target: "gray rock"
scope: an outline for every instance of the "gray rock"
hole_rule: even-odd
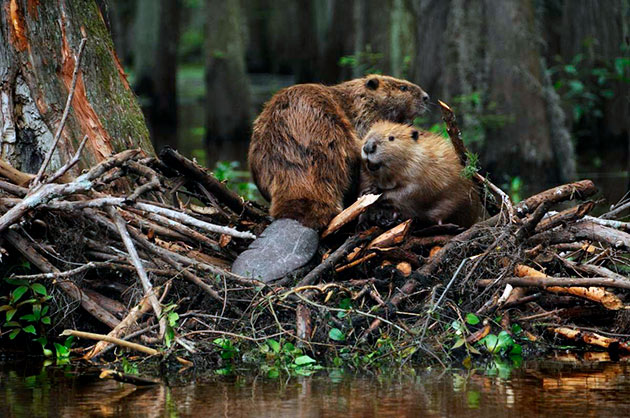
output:
[[[271,223],[248,248],[238,256],[232,267],[232,272],[242,276],[255,278],[262,281],[267,282],[281,278],[292,271],[306,264],[314,255],[318,247],[319,235],[316,230],[304,226],[299,222],[292,219],[278,219]]]

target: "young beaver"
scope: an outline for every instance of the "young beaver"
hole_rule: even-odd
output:
[[[344,197],[348,200],[354,200],[358,187],[358,174],[360,166],[360,139],[376,120],[389,120],[408,124],[424,111],[429,96],[417,85],[388,76],[373,75],[332,86],[312,84],[296,85],[280,91],[268,102],[254,123],[248,159],[254,181],[265,198],[271,201],[270,214],[275,218],[291,218],[310,228],[319,229],[324,227],[343,209]]]
[[[362,193],[371,192],[382,193],[381,201],[383,205],[391,206],[403,219],[413,218],[428,225],[432,224],[453,223],[467,228],[475,223],[480,215],[480,203],[478,195],[471,180],[462,177],[463,167],[452,145],[440,136],[405,125],[388,122],[379,122],[374,124],[364,139],[362,149],[363,168],[361,173]]]
[[[248,158],[253,179],[264,197],[271,202],[270,213],[276,220],[234,262],[232,269],[235,274],[251,276],[267,281],[281,277],[308,262],[317,249],[319,236],[318,231],[323,228],[343,209],[344,203],[353,201],[357,194],[359,183],[361,144],[360,139],[376,120],[389,120],[408,124],[424,111],[429,96],[417,85],[388,76],[373,75],[332,86],[313,84],[296,85],[280,91],[268,102],[254,123]]]

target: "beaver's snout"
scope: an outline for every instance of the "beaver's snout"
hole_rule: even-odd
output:
[[[377,147],[376,141],[370,139],[364,144],[363,148],[363,152],[367,155],[371,154],[375,152]]]

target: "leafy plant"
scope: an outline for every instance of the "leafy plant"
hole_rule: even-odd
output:
[[[322,366],[318,365],[316,360],[305,354],[293,344],[289,342],[279,342],[273,339],[268,339],[260,347],[260,351],[265,357],[265,364],[261,365],[261,370],[266,373],[267,377],[274,379],[279,377],[282,370],[290,374],[305,376],[309,376],[317,371],[322,369]]]
[[[7,296],[0,296],[0,303],[4,303],[0,308],[0,312],[5,312],[5,320],[2,326],[6,328],[12,328],[8,335],[11,340],[15,339],[21,332],[36,336],[42,332],[43,326],[51,324],[51,318],[47,315],[49,310],[49,306],[45,304],[50,298],[45,287],[40,283],[30,283],[25,280],[18,280],[5,277],[4,281],[9,285],[14,287]],[[17,315],[19,311],[22,315]]]
[[[178,306],[175,304],[168,304],[162,311],[162,315],[166,318],[167,322],[166,330],[165,335],[165,343],[167,347],[170,347],[175,337],[175,328],[177,327],[179,319],[179,314],[175,310]]]
[[[220,356],[224,363],[224,367],[219,369],[215,370],[215,373],[221,375],[227,375],[233,372],[233,360],[237,355],[239,351],[237,347],[235,347],[230,339],[226,338],[218,338],[213,340],[213,344],[220,348]]]

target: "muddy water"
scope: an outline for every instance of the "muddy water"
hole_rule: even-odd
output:
[[[359,376],[347,373],[323,372],[313,377],[270,380],[262,377],[224,378],[217,380],[198,380],[193,383],[164,385],[142,388],[98,378],[97,373],[80,373],[72,366],[44,368],[35,362],[14,361],[0,365],[0,417],[72,417],[95,416],[120,417],[128,416],[151,417],[325,417],[471,417],[475,416],[494,417],[570,416],[575,417],[606,416],[630,417],[630,363],[583,363],[570,358],[570,363],[550,360],[526,363],[521,369],[512,371],[509,377],[490,376],[488,372],[442,371],[418,371],[415,376],[408,373],[384,373],[379,376]]]

